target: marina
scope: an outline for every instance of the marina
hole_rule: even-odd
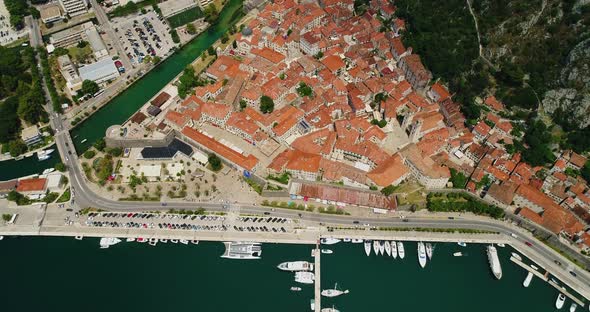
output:
[[[517,305],[520,311],[553,312],[558,292],[546,283],[532,283],[527,289],[521,286],[525,276],[519,266],[507,261],[513,248],[498,249],[499,260],[505,262],[502,281],[490,276],[485,244],[470,244],[462,250],[471,254],[466,258],[456,258],[451,255],[457,249],[454,243],[437,243],[436,256],[426,270],[421,270],[413,255],[417,253],[417,243],[404,242],[406,251],[413,261],[392,261],[391,256],[366,257],[362,244],[336,244],[330,247],[335,254],[321,259],[321,272],[315,272],[315,286],[293,283],[293,276],[275,268],[278,263],[295,260],[312,261],[309,252],[311,245],[284,244],[262,244],[263,256],[258,261],[243,261],[219,258],[224,251],[223,243],[201,241],[199,245],[159,244],[155,247],[135,242],[122,242],[107,249],[99,249],[98,239],[87,236],[81,241],[70,238],[45,238],[25,237],[18,239],[9,237],[0,242],[0,249],[7,254],[23,254],[23,260],[18,261],[12,257],[2,257],[0,264],[13,268],[5,273],[5,278],[12,281],[10,287],[5,283],[0,289],[7,296],[17,299],[25,295],[17,289],[32,286],[24,280],[32,276],[39,281],[32,289],[38,299],[28,305],[32,309],[58,309],[65,312],[74,311],[90,299],[93,292],[108,286],[111,292],[125,292],[126,296],[96,302],[87,311],[105,311],[113,308],[145,311],[186,310],[195,309],[194,292],[211,299],[199,301],[199,309],[210,311],[275,311],[278,305],[285,312],[309,311],[311,298],[321,298],[321,289],[333,289],[336,282],[352,290],[349,294],[330,298],[315,299],[319,311],[333,307],[341,311],[377,311],[390,309],[392,291],[401,297],[411,298],[417,293],[428,293],[428,298],[416,309],[415,300],[400,300],[396,302],[396,310],[409,311],[511,311]],[[49,288],[50,281],[60,278],[63,272],[84,271],[85,278],[77,283],[66,284],[60,289]],[[158,284],[158,300],[143,300],[142,294]],[[22,310],[22,306],[12,299],[3,304],[6,310]],[[65,292],[71,295],[71,304],[64,306],[59,294]],[[174,258],[174,267],[183,267],[182,272],[171,271],[165,263]],[[249,299],[262,293],[272,298],[264,302]],[[264,279],[265,283],[256,283],[256,287],[245,287],[243,281],[250,281]],[[48,270],[36,265],[39,258],[54,269]],[[394,276],[398,283],[392,283],[389,278],[375,280],[375,276]],[[317,251],[314,266],[320,267],[321,252]],[[433,280],[448,281],[444,291]],[[459,304],[453,294],[460,292],[464,298]],[[227,292],[232,293],[232,300],[222,300]],[[490,295],[505,299],[488,301]],[[363,270],[350,270],[351,266],[362,266]],[[587,309],[586,305],[578,305],[578,311]],[[571,301],[567,300],[563,309],[569,308]],[[115,261],[117,266],[105,265]],[[18,275],[23,277],[22,281],[14,277]],[[483,286],[490,291],[481,292]]]

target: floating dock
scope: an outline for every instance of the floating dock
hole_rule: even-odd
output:
[[[321,312],[321,291],[320,264],[321,252],[319,242],[316,244],[314,261],[315,265],[315,281],[314,285],[315,289],[314,288],[315,306],[315,312]]]
[[[511,255],[510,260],[520,266],[527,271],[533,274],[538,277],[542,280],[548,282],[548,284],[552,286],[576,303],[580,307],[585,307],[584,303],[579,299],[570,293],[563,287],[554,282],[548,278],[549,272],[547,272],[544,274],[534,269],[528,265],[517,259],[512,256]]]

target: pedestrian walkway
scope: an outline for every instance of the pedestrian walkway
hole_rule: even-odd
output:
[[[315,312],[320,312],[321,310],[321,275],[320,264],[321,252],[320,247],[318,242],[316,242],[315,254],[314,258],[315,266],[315,286],[314,290],[315,308]]]

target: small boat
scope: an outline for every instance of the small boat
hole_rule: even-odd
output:
[[[333,307],[329,308],[323,308],[322,307],[321,312],[340,312],[340,311]]]
[[[42,151],[38,152],[37,151],[37,156],[39,161],[43,161],[46,160],[50,158],[50,155],[46,154]]]
[[[79,143],[85,143],[87,140],[88,139],[84,139]]]
[[[149,245],[154,246],[156,246],[158,241],[151,241],[150,239],[149,244]]]
[[[501,243],[497,243],[496,245],[500,247],[505,247],[505,244]]]
[[[371,252],[371,241],[370,241],[366,240],[368,241],[364,241],[364,249],[367,256],[369,256]]]
[[[312,299],[310,301],[310,307],[312,311],[315,311],[315,301],[316,300]]]
[[[576,303],[572,303],[569,310],[571,312],[575,312],[577,308],[577,304]]]
[[[180,239],[179,241],[181,244],[188,245],[189,241],[185,239]]]
[[[351,239],[349,238],[345,238],[341,241],[348,243],[352,242],[351,241]]]
[[[49,149],[44,151],[43,151],[45,155],[49,155],[51,154],[56,150],[54,149]]]
[[[322,243],[320,244],[331,245],[336,244],[342,241],[340,239],[332,238],[321,238],[320,242]]]
[[[555,306],[557,309],[561,309],[564,305],[566,297],[561,293],[560,292],[556,300]]]
[[[148,240],[144,238],[140,237],[136,239],[136,242],[143,243],[147,242]]]
[[[168,239],[160,239],[159,242],[162,243],[167,243],[168,241]]]
[[[538,271],[539,268],[533,264],[531,264],[530,267],[535,270]]]
[[[468,245],[464,242],[458,242],[457,244],[462,247],[466,247]]]
[[[379,251],[379,255],[383,255],[384,253],[384,248],[385,250],[384,243],[380,241],[379,242],[378,247]]]
[[[292,261],[290,262],[285,262],[281,263],[276,267],[279,269],[283,271],[289,271],[293,272],[300,271],[313,271],[313,264],[309,262],[305,261]]]
[[[295,282],[301,283],[304,284],[313,284],[315,279],[315,277],[314,273],[305,271],[301,271],[299,272],[295,272]]]
[[[110,237],[106,238],[102,237],[104,238],[101,238],[99,243],[101,249],[104,249],[108,248],[113,245],[117,244],[122,241],[121,240],[117,238]]]
[[[199,244],[199,240],[191,240],[191,244],[198,245]]]
[[[334,289],[330,289],[322,290],[321,293],[322,296],[332,298],[330,297],[335,297],[340,296],[340,295],[349,293],[349,291],[347,290],[342,291],[342,290],[337,289],[337,285],[336,283]]]
[[[385,241],[384,243],[384,247],[385,253],[388,255],[386,256],[391,256],[391,246],[389,241]]]
[[[434,248],[432,244],[430,243],[425,243],[426,253],[427,256],[430,261],[432,258]]]
[[[170,239],[170,242],[176,244],[178,243],[178,240],[176,239]]]
[[[365,241],[362,239],[353,239],[352,238],[351,243],[362,243]]]
[[[55,169],[53,168],[47,168],[49,169],[45,169],[42,173],[43,175],[51,173],[55,171]]]
[[[524,288],[529,286],[531,282],[533,277],[533,273],[529,272],[528,273],[523,283]]]
[[[427,260],[426,252],[425,250],[425,246],[423,242],[418,242],[418,257],[419,263],[422,268],[425,268]]]
[[[332,250],[328,249],[321,249],[321,253],[324,254],[332,254],[333,252]]]
[[[137,239],[133,238],[128,238],[127,237],[126,242],[133,242]]]
[[[373,250],[376,255],[379,255],[379,241],[375,240],[373,242]]]
[[[522,261],[522,259],[520,255],[516,253],[513,252],[511,253],[512,257],[513,257],[518,260],[521,261]]]
[[[294,286],[293,286],[289,289],[292,291],[298,292],[302,290],[302,288]]]
[[[75,236],[75,239],[78,240],[82,240],[83,238],[83,236],[81,235]]]
[[[396,259],[398,255],[397,246],[397,245],[395,241],[391,241],[390,246],[391,244],[391,249],[392,257],[393,255],[394,259]]]
[[[453,256],[458,257],[463,256],[462,252],[457,252],[453,253]]]
[[[398,254],[400,258],[400,259],[404,259],[405,256],[405,252],[403,243],[400,241],[398,241],[397,244]]]
[[[0,241],[4,239],[4,236],[0,236]]]

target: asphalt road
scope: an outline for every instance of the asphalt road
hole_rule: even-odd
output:
[[[97,19],[101,26],[101,29],[106,32],[118,53],[121,61],[126,69],[129,70],[133,67],[130,61],[120,43],[117,35],[111,26],[108,17],[104,11],[101,5],[98,4],[96,0],[90,0],[91,5],[94,9]]]

